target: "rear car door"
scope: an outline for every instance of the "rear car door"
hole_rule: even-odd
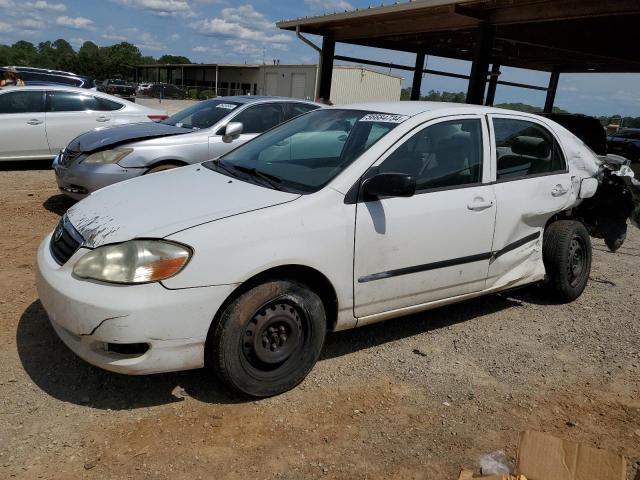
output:
[[[104,107],[94,95],[67,91],[56,90],[47,92],[46,111],[46,130],[51,152],[55,153],[67,146],[70,140],[83,133],[96,128],[110,125],[114,111],[103,111]]]
[[[479,291],[484,289],[491,251],[496,208],[489,168],[490,151],[488,129],[483,117],[478,115],[466,115],[432,121],[411,132],[387,155],[377,162],[366,175],[378,173],[403,173],[415,177],[417,186],[415,196],[408,198],[384,198],[357,203],[354,269],[355,316],[359,318]]]
[[[37,90],[6,89],[0,93],[0,159],[4,160],[15,159],[46,158],[51,156],[48,145],[45,127],[44,92]]]
[[[565,154],[557,137],[545,124],[531,118],[505,115],[489,115],[489,124],[492,132],[493,150],[492,155],[495,174],[495,192],[497,204],[496,225],[493,245],[494,257],[489,268],[488,287],[513,284],[524,278],[541,277],[545,274],[540,261],[541,256],[542,236],[546,222],[555,214],[568,207],[573,189],[578,188],[569,172]]]

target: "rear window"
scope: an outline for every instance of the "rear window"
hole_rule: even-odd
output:
[[[48,111],[53,112],[72,112],[92,110],[101,110],[101,104],[96,97],[89,95],[85,95],[72,92],[53,91],[48,93]]]
[[[208,128],[214,125],[232,112],[241,105],[240,103],[220,100],[214,100],[210,101],[204,101],[196,104],[181,111],[170,117],[162,123],[170,125],[194,130]]]

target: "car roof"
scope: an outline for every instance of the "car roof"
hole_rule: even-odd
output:
[[[220,100],[244,104],[262,102],[276,101],[299,102],[317,105],[321,105],[314,102],[307,100],[295,98],[276,96],[243,95],[237,96],[223,96],[210,99],[209,101],[220,101]]]
[[[26,90],[28,91],[33,90],[40,91],[44,90],[51,91],[69,91],[86,94],[100,94],[104,95],[104,93],[89,89],[85,88],[70,86],[60,85],[27,85],[23,86],[16,86],[6,87],[0,90],[0,91],[19,90],[21,91]]]
[[[338,109],[360,110],[391,114],[413,116],[428,112],[434,112],[452,114],[472,114],[505,113],[516,114],[524,116],[535,117],[535,115],[531,114],[492,107],[488,107],[480,105],[441,102],[419,101],[399,101],[395,102],[381,102],[361,103],[333,106],[328,108]]]
[[[14,68],[19,72],[42,73],[50,74],[54,75],[65,76],[73,77],[82,79],[86,79],[91,78],[85,75],[81,75],[70,72],[58,70],[49,69],[33,67],[16,66],[12,68]],[[0,68],[0,70],[5,70],[10,67],[4,66]]]

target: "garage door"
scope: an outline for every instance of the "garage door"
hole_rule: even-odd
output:
[[[291,97],[295,98],[299,98],[301,99],[305,98],[306,74],[304,73],[293,73],[291,76],[291,80],[292,84],[291,89]]]
[[[266,73],[266,89],[265,94],[274,96],[278,94],[278,73]]]

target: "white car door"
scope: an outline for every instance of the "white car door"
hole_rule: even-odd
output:
[[[276,102],[270,102],[250,106],[241,111],[229,120],[231,122],[239,122],[243,124],[243,132],[238,138],[229,143],[222,142],[222,128],[210,142],[210,153],[212,157],[216,157],[228,152],[284,121],[284,115],[282,105]]]
[[[51,157],[46,136],[43,91],[32,90],[6,89],[0,93],[0,160],[46,158]]]
[[[374,164],[378,173],[404,173],[416,177],[417,188],[415,195],[409,198],[385,198],[357,203],[354,269],[355,316],[360,318],[484,289],[491,253],[496,207],[489,169],[490,145],[487,126],[482,116],[468,115],[437,120],[417,128],[405,136],[388,155]]]
[[[53,154],[66,147],[71,140],[82,133],[89,131],[98,127],[108,126],[112,123],[113,111],[102,111],[103,107],[95,96],[77,92],[56,90],[47,92],[46,130],[50,149]]]
[[[512,284],[524,279],[539,280],[545,274],[540,261],[542,236],[546,223],[553,215],[567,207],[573,201],[572,192],[579,186],[574,184],[560,143],[552,132],[543,122],[515,115],[488,115],[494,146],[492,150],[492,164],[495,171],[495,191],[497,204],[496,225],[493,248],[496,253],[489,270],[488,287]]]

